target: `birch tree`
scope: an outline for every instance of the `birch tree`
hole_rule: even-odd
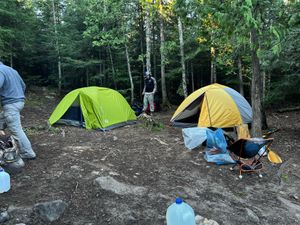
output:
[[[149,6],[147,10],[146,8],[145,17],[145,29],[146,47],[146,70],[151,73],[151,41],[152,33],[151,24],[150,11]]]
[[[52,7],[53,23],[55,39],[55,48],[57,55],[57,62],[58,80],[58,89],[59,93],[61,92],[62,84],[62,77],[61,62],[60,45],[59,47],[58,34],[57,27],[58,19],[56,15],[56,9],[54,0],[52,0],[51,5],[52,3]]]
[[[162,106],[165,107],[169,107],[170,104],[168,99],[167,92],[166,82],[165,65],[166,58],[165,55],[165,38],[164,21],[164,17],[163,0],[159,0],[159,11],[160,19],[159,17],[160,29],[160,47],[161,65],[161,82],[162,100]]]
[[[179,34],[180,52],[181,61],[182,75],[182,84],[183,92],[185,99],[188,95],[187,89],[186,74],[185,62],[184,47],[183,31],[182,22],[180,16],[179,15],[177,19],[178,21],[178,30]]]

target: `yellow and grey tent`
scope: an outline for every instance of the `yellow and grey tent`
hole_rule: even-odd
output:
[[[226,86],[215,83],[196,90],[185,99],[179,106],[171,118],[171,122],[173,126],[188,127],[196,126],[201,127],[211,127],[222,128],[231,127],[252,122],[252,108],[245,98],[235,90]]]
[[[88,129],[93,129],[108,130],[136,122],[136,115],[124,97],[118,92],[109,88],[97,87],[86,87],[84,88],[80,88],[72,91],[65,96],[57,106],[49,118],[49,124],[52,125],[58,123],[84,127]]]

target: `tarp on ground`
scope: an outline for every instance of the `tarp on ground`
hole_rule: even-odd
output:
[[[209,128],[193,127],[191,128],[186,128],[182,129],[182,133],[184,141],[185,147],[189,149],[190,150],[194,149],[202,144],[207,139],[206,130]]]

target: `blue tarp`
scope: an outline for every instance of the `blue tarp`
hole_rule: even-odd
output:
[[[184,139],[184,143],[186,147],[190,150],[191,150],[199,146],[207,139],[206,134],[206,130],[209,128],[194,127],[192,128],[186,128],[182,129],[182,134]]]

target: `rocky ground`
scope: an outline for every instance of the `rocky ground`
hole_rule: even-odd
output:
[[[157,113],[154,117],[160,125],[151,129],[142,122],[131,126],[127,126],[107,132],[103,132],[66,126],[47,127],[47,120],[58,101],[55,94],[44,89],[42,93],[36,90],[29,93],[25,109],[22,112],[23,125],[38,156],[36,160],[27,162],[21,173],[11,175],[12,187],[9,192],[0,194],[0,219],[4,225],[29,224],[108,225],[161,225],[166,224],[165,214],[167,207],[179,196],[192,206],[196,214],[215,221],[221,225],[251,225],[255,224],[274,225],[293,225],[300,224],[300,155],[299,151],[300,111],[282,113],[268,112],[268,124],[279,129],[273,136],[274,141],[271,147],[282,157],[283,164],[271,164],[266,157],[263,161],[265,167],[262,179],[256,174],[245,175],[242,179],[238,179],[238,170],[230,171],[230,165],[222,166],[207,163],[203,158],[203,146],[190,151],[184,146],[181,129],[169,126],[169,121],[174,110]]]

